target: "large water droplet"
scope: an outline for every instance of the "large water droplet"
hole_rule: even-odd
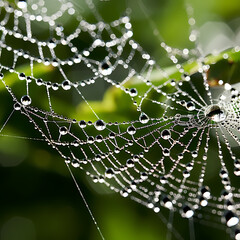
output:
[[[227,116],[227,115],[224,109],[218,105],[210,105],[205,111],[205,116],[212,120],[212,121],[216,122],[220,122],[225,120]]]

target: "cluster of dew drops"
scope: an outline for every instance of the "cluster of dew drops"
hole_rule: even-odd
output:
[[[213,103],[199,110],[200,114],[196,122],[199,127],[208,125],[212,127],[219,125],[228,129],[232,127],[240,131],[239,121],[240,113],[239,109],[240,97],[239,91],[230,85],[220,80],[218,85],[224,85],[224,88],[231,97],[229,103],[226,103],[226,97],[224,94],[219,97],[218,103]],[[226,201],[227,211],[224,211],[224,220],[228,227],[234,227],[238,224],[239,220],[238,216],[234,212],[234,204],[231,203],[232,196],[228,173],[225,169],[221,169],[220,175],[225,189],[221,195]],[[70,66],[79,63],[84,60],[87,66],[92,67],[86,59],[94,48],[103,44],[100,39],[96,39],[92,45],[92,49],[83,51],[84,59],[81,54],[77,54],[73,59],[69,59],[60,63],[55,59],[38,59],[20,51],[16,53],[19,56],[35,60],[35,61],[56,67],[60,64],[66,64]],[[66,78],[61,84],[55,83],[45,82],[41,79],[35,79],[37,86],[43,85],[56,91],[60,89],[68,91],[79,86],[83,87],[86,85],[95,83],[94,79],[78,82],[72,82]],[[164,43],[160,44],[171,57],[170,58],[177,67],[178,71],[183,74],[183,82],[179,82],[169,79],[168,81],[173,87],[177,85],[181,87],[184,81],[191,82],[191,77],[185,73],[181,65],[177,64],[178,60],[174,54],[175,49],[171,48]],[[97,69],[92,68],[96,75],[104,77],[110,76],[113,72],[116,66],[112,65],[108,56],[104,61],[98,63]],[[87,125],[94,126],[97,131],[104,131],[113,124],[107,123],[102,119],[98,119],[93,123],[90,121],[81,120],[77,123],[81,129],[85,129]],[[193,112],[197,109],[194,101],[190,100],[186,102],[184,100],[179,101],[171,95],[170,97],[160,88],[155,89],[175,103],[185,107],[188,112]],[[202,207],[208,206],[208,202],[211,197],[210,190],[207,186],[202,186],[200,190],[199,202]],[[21,96],[20,102],[14,103],[14,109],[18,111],[22,108],[26,108],[32,104],[32,100],[29,94]],[[138,92],[136,88],[127,89],[122,85],[106,78],[111,84],[119,88],[128,94],[133,99],[136,97],[142,98],[142,96],[138,96]],[[125,24],[127,30],[124,35],[124,42],[132,37],[131,25],[128,17],[123,17],[120,22]],[[140,113],[138,121],[144,125],[157,120],[149,117],[147,114],[141,111],[141,107],[137,107]],[[181,209],[182,216],[186,218],[192,218],[194,215],[194,210],[185,203]],[[168,196],[164,196],[161,200],[162,205],[171,210],[173,209],[173,203]],[[234,175],[240,176],[240,160],[232,154],[234,160]],[[161,132],[161,138],[167,142],[171,139],[171,129],[163,129]],[[112,168],[105,169],[105,177],[108,179],[116,178],[116,171]],[[131,122],[126,131],[130,136],[134,137],[138,130]],[[18,76],[19,80],[30,83],[33,78],[25,75],[22,71]],[[47,42],[41,42],[42,46],[46,45],[51,49],[56,48],[56,41],[52,39]],[[147,60],[149,67],[156,63],[144,51],[141,58]],[[138,188],[133,182],[131,190],[121,190],[122,197],[128,197],[132,190]],[[191,162],[183,173],[184,180],[188,178],[193,167]],[[59,134],[62,136],[69,134],[69,129],[65,126],[59,126]],[[19,0],[17,4],[19,8],[25,11],[27,7],[27,0]],[[129,158],[126,162],[127,169],[134,167],[134,160]],[[130,40],[131,47],[142,51],[141,47],[134,41]],[[64,39],[61,44],[68,44],[73,52],[77,52],[76,48]],[[164,148],[162,152],[164,157],[170,157],[170,152],[168,148]],[[153,208],[156,213],[160,211],[160,207],[154,207],[154,203],[150,202],[147,207]],[[204,77],[204,87],[210,97],[209,85]],[[235,234],[235,239],[240,239],[240,229],[234,228]],[[77,168],[81,165],[77,160],[71,161],[72,166]],[[184,48],[180,55],[187,55],[191,51]],[[119,61],[117,62],[127,69],[128,62]],[[146,181],[148,177],[146,173],[142,173],[141,176],[142,181]],[[97,142],[102,142],[104,138],[99,135],[95,138]],[[161,184],[166,184],[167,180],[163,176],[160,180]],[[153,88],[155,87],[148,79],[145,84]],[[225,138],[225,142],[231,154],[230,143]],[[88,137],[87,144],[92,144],[95,140]],[[190,36],[190,41],[195,41],[195,36],[193,32]],[[219,159],[224,159],[220,148],[218,155]],[[198,152],[193,151],[192,156],[194,158],[198,157]],[[74,14],[74,9],[69,6],[69,14]],[[109,138],[115,140],[115,135],[111,132]],[[210,66],[204,65],[201,74]],[[57,26],[56,30],[61,34],[61,27]],[[240,140],[232,134],[238,145]],[[16,32],[18,38],[24,38],[21,34]],[[105,182],[103,177],[102,179],[94,182]],[[11,68],[7,68],[11,73],[15,70]],[[4,78],[3,73],[0,73],[0,79]],[[236,47],[234,52],[238,52],[240,49]],[[36,40],[32,38],[32,42],[36,44]],[[164,121],[167,121],[168,117],[164,116]],[[118,126],[121,124],[117,122],[114,125]],[[202,159],[207,160],[205,154]],[[129,141],[129,145],[134,144],[133,142]],[[174,118],[182,117],[180,114]],[[158,198],[161,193],[156,194]],[[179,159],[184,156],[179,155]],[[111,44],[115,45],[114,40]]]

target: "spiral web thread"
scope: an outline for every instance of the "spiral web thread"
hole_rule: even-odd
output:
[[[1,82],[12,98],[13,110],[1,128],[2,134],[9,119],[16,114],[25,116],[42,136],[39,140],[43,140],[58,152],[69,168],[79,168],[84,172],[97,184],[104,184],[112,190],[145,206],[160,214],[160,209],[166,208],[172,212],[179,212],[181,216],[190,220],[199,219],[226,225],[230,230],[230,235],[240,240],[238,227],[240,194],[237,184],[237,178],[240,174],[240,162],[239,155],[240,109],[239,84],[231,85],[222,81],[218,83],[222,93],[216,97],[212,88],[209,84],[207,73],[210,67],[197,49],[175,49],[161,41],[161,47],[165,50],[168,57],[173,63],[178,74],[176,79],[170,78],[169,73],[163,70],[139,44],[133,40],[130,20],[128,14],[110,23],[104,22],[91,1],[87,1],[88,6],[96,18],[96,23],[89,23],[82,17],[73,2],[57,0],[58,11],[49,14],[46,3],[42,0],[35,2],[19,1],[16,5],[0,0],[1,14],[0,26],[1,38],[0,42],[1,56]],[[126,96],[137,117],[132,120],[120,121],[116,119],[106,120],[96,113],[87,98],[85,88],[89,91],[99,86],[98,82],[105,86],[104,91],[110,88],[115,88]],[[208,162],[215,160],[219,173],[215,181],[222,189],[221,193],[212,191],[207,181]],[[81,113],[69,116],[64,108],[76,109],[80,101],[92,112],[92,119],[81,119]],[[38,78],[34,72],[39,67],[58,72],[58,79]],[[196,60],[198,69],[194,75],[187,74],[181,61]],[[64,27],[57,24],[67,18],[76,25],[71,33],[66,33]],[[33,30],[41,25],[50,32],[48,36],[42,36]],[[197,32],[192,29],[189,38],[192,42],[197,41]],[[156,71],[161,74],[162,81],[158,82],[153,79]],[[85,73],[76,77],[72,73],[78,69]],[[54,99],[61,100],[65,105],[59,108]],[[27,72],[20,71],[22,65],[28,66]],[[189,25],[193,28],[194,19],[190,16]],[[240,47],[236,46],[232,51],[237,53]],[[94,53],[100,50],[102,58]],[[176,234],[176,238],[182,238]]]

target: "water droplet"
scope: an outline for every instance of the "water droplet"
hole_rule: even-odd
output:
[[[21,105],[19,103],[15,103],[14,106],[14,110],[18,110],[17,111],[21,109]]]
[[[192,157],[195,158],[198,156],[198,152],[196,151],[192,151]]]
[[[138,90],[137,92],[136,88],[131,88],[129,91],[129,95],[132,97],[134,97],[138,95]]]
[[[162,152],[164,156],[169,156],[170,154],[170,152],[168,148],[164,148]]]
[[[220,177],[223,178],[227,178],[228,177],[228,173],[223,169],[221,169],[219,173]]]
[[[94,143],[94,139],[93,136],[88,136],[87,141],[87,143],[91,144]]]
[[[142,112],[139,118],[139,121],[143,124],[144,124],[148,123],[149,119],[149,118],[146,114]]]
[[[78,124],[80,128],[85,128],[87,124],[86,123],[84,120],[81,120],[81,122],[80,120]]]
[[[189,206],[185,205],[182,210],[182,216],[186,218],[191,218],[194,214],[194,212]]]
[[[109,138],[112,139],[116,138],[115,137],[115,133],[114,132],[110,132],[109,134]]]
[[[19,8],[23,9],[27,7],[27,0],[18,0],[17,5]]]
[[[59,128],[59,133],[62,135],[66,135],[68,133],[68,129],[64,126],[63,126]]]
[[[234,170],[234,174],[237,176],[240,176],[240,168],[237,168],[237,166]]]
[[[114,176],[114,172],[112,168],[108,168],[105,172],[105,176],[110,179],[111,178]]]
[[[162,184],[166,184],[168,181],[166,177],[162,176],[160,177],[160,181]]]
[[[210,196],[210,191],[209,187],[205,186],[203,186],[200,191],[201,191],[201,193],[204,198],[209,199],[211,195]]]
[[[74,168],[78,168],[80,165],[79,161],[76,159],[72,159],[71,164]]]
[[[129,126],[127,129],[128,134],[133,135],[136,133],[136,130],[134,126]]]
[[[128,196],[128,192],[125,190],[123,190],[120,192],[123,197],[127,197]]]
[[[161,132],[161,137],[165,140],[167,140],[171,138],[171,132],[169,130],[165,129]]]
[[[97,120],[94,124],[95,128],[99,131],[101,131],[105,129],[106,127],[106,123],[102,120],[98,119],[100,120]]]
[[[112,66],[110,62],[108,61],[102,61],[104,62],[100,63],[99,67],[99,71],[102,75],[106,76],[111,74],[112,72]]]
[[[190,102],[187,102],[186,106],[187,110],[191,111],[195,110],[195,105],[192,101],[188,101]]]
[[[142,180],[146,180],[148,178],[148,174],[146,172],[142,172],[140,177],[141,177]]]
[[[190,171],[193,169],[193,163],[190,162],[186,164],[186,168],[189,172]]]
[[[154,207],[154,209],[153,209],[155,213],[159,213],[160,212],[160,208],[158,207]]]
[[[96,141],[100,143],[101,141],[102,143],[103,139],[102,135],[97,135],[95,139]]]
[[[235,232],[235,240],[240,240],[240,230],[238,229],[236,229]]]
[[[22,95],[21,102],[22,104],[26,106],[31,104],[31,100],[30,96],[26,95],[24,95],[23,97]]]
[[[227,116],[227,115],[224,109],[217,105],[210,105],[205,111],[205,116],[212,120],[212,121],[216,122],[220,122],[225,120]]]
[[[231,211],[226,211],[224,215],[226,223],[228,227],[232,227],[238,224],[239,220],[239,218]]]
[[[62,87],[64,90],[68,90],[71,89],[71,85],[69,80],[64,80],[62,83]]]
[[[22,72],[21,74],[20,72],[18,76],[20,80],[24,80],[26,77],[24,73]]]
[[[232,197],[232,193],[227,191],[225,190],[226,189],[222,190],[221,194],[222,198],[226,199],[227,200],[231,198]]]
[[[188,178],[190,175],[189,171],[185,170],[183,172],[183,176],[184,178]]]
[[[126,163],[127,167],[131,168],[134,167],[134,161],[132,159],[128,159]]]
[[[36,80],[36,84],[39,86],[43,85],[43,80],[40,78]]]
[[[203,198],[205,197],[200,197],[199,200],[200,205],[203,207],[207,206],[208,202],[207,199]]]
[[[69,157],[65,157],[65,163],[69,164],[71,162],[71,158]]]
[[[134,190],[138,189],[137,188],[137,186],[136,182],[132,181],[130,187]]]
[[[54,39],[50,39],[48,43],[48,47],[53,49],[54,48],[56,47],[56,40]]]
[[[173,205],[171,201],[170,201],[168,197],[164,197],[162,200],[163,205],[167,208],[170,209],[172,209]]]

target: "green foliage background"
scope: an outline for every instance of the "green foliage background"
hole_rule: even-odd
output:
[[[63,240],[67,239],[74,240],[92,240],[101,239],[81,198],[78,193],[62,159],[44,142],[0,136],[0,188],[1,192],[0,203],[0,240],[21,240],[50,239]],[[125,1],[108,0],[110,1],[95,1],[96,6],[106,21],[117,19],[124,11],[126,6],[133,10],[131,15],[134,33],[134,39],[140,43],[147,52],[156,59],[159,63],[167,68],[170,64],[160,48],[158,39],[154,35],[147,18],[155,23],[164,40],[171,46],[182,48],[188,48],[192,47],[188,40],[189,30],[186,13],[183,1],[173,0],[143,0],[142,2],[146,9],[147,16],[143,13],[140,1],[131,0]],[[106,240],[146,240],[166,240],[166,225],[156,214],[132,201],[113,194],[101,186],[93,184],[81,171],[74,171],[85,197],[93,212]],[[236,0],[225,1],[221,0],[192,0],[188,2],[194,7],[198,27],[208,21],[224,21],[235,29],[240,22],[240,2]],[[1,134],[6,134],[27,137],[35,137],[36,134],[24,117],[14,117]],[[203,227],[196,225],[196,239],[228,239],[228,235],[224,231],[214,230],[205,226]],[[0,82],[0,122],[2,125],[12,108],[12,102]],[[109,106],[114,105],[114,98],[117,102],[123,96],[116,96],[114,92],[107,91],[105,109],[95,101],[91,103],[103,114],[104,119],[108,119]],[[174,223],[183,235],[185,240],[189,238],[188,223],[178,217]],[[124,111],[127,115],[133,112],[126,111],[128,106],[124,106],[123,109],[114,108],[111,117],[119,121]],[[82,2],[76,0],[89,21],[93,20],[91,13]],[[51,69],[40,67],[34,71],[37,75],[47,77]],[[224,68],[228,63],[223,61],[221,66],[215,69],[216,73],[229,74],[228,67]],[[82,105],[83,118],[87,120],[92,118]],[[70,27],[72,23],[68,22],[66,27]],[[191,66],[190,71],[195,67]]]

